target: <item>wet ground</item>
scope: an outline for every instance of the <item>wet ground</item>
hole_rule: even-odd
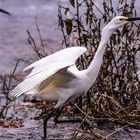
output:
[[[28,102],[23,102],[19,99],[17,103],[16,101],[16,105],[12,106],[7,115],[7,116],[11,116],[12,113],[14,115],[10,121],[13,120],[14,123],[16,123],[16,125],[12,123],[8,123],[9,121],[10,120],[4,120],[6,124],[2,124],[0,120],[0,128],[0,140],[30,140],[28,139],[35,140],[41,140],[43,137],[43,119],[35,119],[36,116],[39,116],[40,112],[41,114],[41,109],[36,109],[39,107],[36,107],[34,103]],[[55,124],[53,120],[53,118],[51,118],[48,122],[48,127],[47,131],[48,139],[68,139],[72,136],[76,129],[79,125],[74,123],[69,123]],[[62,118],[65,119],[65,117]],[[49,108],[48,106],[47,108]]]
[[[89,130],[89,133],[83,135],[84,131],[80,127],[79,129],[80,124],[72,123],[67,123],[55,124],[53,120],[53,118],[51,118],[48,122],[48,128],[47,130],[48,136],[47,140],[68,140],[72,139],[73,136],[76,129],[78,129],[79,134],[78,135],[77,140],[81,139],[84,140],[139,140],[140,138],[140,129],[138,128],[132,127],[134,128],[124,125],[114,124],[113,122],[105,121],[101,124],[102,123],[94,123],[94,119],[90,121],[92,122],[94,127],[92,128],[91,133]],[[0,140],[43,140],[43,121],[42,119],[38,120],[33,119],[37,114],[39,110],[35,108],[34,104],[33,104],[29,102],[24,102],[20,101],[20,105],[17,105],[15,109],[16,113],[14,114],[14,118],[19,118],[17,119],[23,120],[23,124],[21,123],[24,126],[20,127],[14,128],[12,126],[8,128],[9,127],[5,128],[0,126]],[[63,116],[63,120],[68,118]],[[74,117],[73,115],[70,116]]]

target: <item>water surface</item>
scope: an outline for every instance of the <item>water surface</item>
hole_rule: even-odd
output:
[[[30,31],[37,44],[40,44],[38,35],[35,24],[37,20],[37,22],[43,39],[43,41],[48,53],[54,52],[56,50],[60,49],[62,40],[61,33],[58,29],[58,22],[57,24],[58,19],[57,14],[58,16],[58,8],[57,4],[58,0],[0,0],[0,8],[2,8],[9,11],[12,15],[13,16],[9,16],[2,14],[4,13],[0,13],[0,73],[4,73],[2,74],[8,73],[11,71],[15,64],[16,59],[22,58],[28,60],[29,60],[36,57],[27,41],[28,36],[26,30],[27,29]],[[135,4],[137,12],[137,16],[140,16],[140,5],[138,0],[136,0]],[[94,0],[94,1],[99,8],[102,9],[101,5],[102,1]],[[66,4],[67,0],[61,0],[61,3]],[[116,5],[116,1],[114,0],[113,4]],[[138,54],[138,59],[140,58],[140,54]],[[131,0],[127,1],[131,2]],[[23,67],[25,66],[21,66],[21,68]]]

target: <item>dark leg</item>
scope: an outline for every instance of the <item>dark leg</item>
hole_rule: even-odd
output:
[[[47,136],[47,130],[46,132],[47,127],[47,123],[49,118],[53,115],[56,110],[57,109],[54,109],[45,117],[43,127],[44,125],[44,138],[48,137]]]
[[[68,122],[81,123],[82,128],[85,129],[85,127],[90,130],[93,129],[93,125],[92,127],[91,124],[86,121],[81,119],[81,118],[72,119],[64,120],[60,120],[59,117],[64,107],[64,106],[60,108],[59,108],[57,113],[56,111],[56,117],[55,115],[54,122],[57,123],[64,123]]]
[[[89,124],[87,122],[82,120],[82,119],[79,118],[75,119],[61,120],[58,119],[64,107],[64,106],[60,108],[59,109],[54,119],[55,124],[56,123],[60,123],[71,122],[81,123],[81,122]]]
[[[34,117],[35,120],[38,120],[44,117],[44,115],[45,117],[47,113],[48,115],[48,111],[44,110],[46,111],[41,112],[39,115]]]
[[[63,105],[62,107],[58,109],[58,112],[56,112],[56,117],[55,115],[54,121],[55,123],[59,123],[59,120],[58,119],[64,107]]]
[[[58,112],[57,112],[55,117],[54,120],[55,123],[61,123],[70,122],[74,122],[81,123],[83,121],[80,119],[74,119],[64,120],[60,120],[58,119],[60,115],[61,114],[64,107],[63,105],[61,108],[59,108]]]
[[[82,123],[84,127],[85,125],[87,129],[88,128],[91,128],[89,123],[79,118],[75,119],[63,120],[58,120],[59,117],[64,107],[64,106],[60,108],[55,108],[45,117],[44,122],[44,126],[43,124],[44,128],[44,140],[47,136],[47,130],[46,132],[47,127],[47,124],[48,120],[52,115],[56,113],[56,115],[54,119],[54,122],[57,123],[73,122],[78,123]]]

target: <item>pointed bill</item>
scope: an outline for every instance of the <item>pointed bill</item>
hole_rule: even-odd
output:
[[[140,17],[128,17],[128,21],[133,21],[140,20]]]

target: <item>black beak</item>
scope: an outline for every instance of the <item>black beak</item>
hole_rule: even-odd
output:
[[[3,12],[4,14],[11,15],[10,13],[2,9],[0,9],[0,12]]]
[[[129,18],[128,16],[128,21],[133,21],[140,20],[140,17],[131,17]]]

